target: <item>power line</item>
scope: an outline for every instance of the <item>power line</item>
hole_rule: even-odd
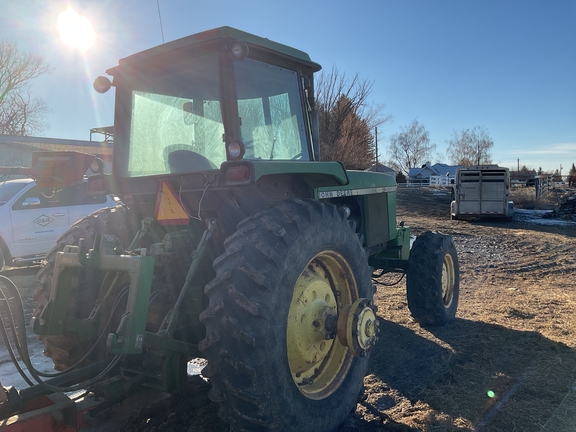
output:
[[[163,30],[162,21],[159,4],[159,0],[156,0],[157,4],[158,13],[159,17],[160,26],[162,38],[162,43],[165,43],[164,39],[164,35]]]

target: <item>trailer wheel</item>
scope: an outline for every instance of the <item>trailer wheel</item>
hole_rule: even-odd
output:
[[[237,232],[225,241],[226,252],[213,262],[217,277],[204,289],[210,300],[208,308],[201,314],[201,320],[206,326],[206,337],[199,345],[209,362],[202,373],[211,380],[210,398],[221,405],[219,414],[235,430],[303,430],[326,431],[336,429],[355,407],[367,368],[370,350],[376,340],[377,319],[371,303],[374,291],[366,254],[354,230],[354,224],[347,221],[345,214],[332,205],[309,200],[290,200],[260,211],[240,223]]]
[[[33,317],[38,317],[49,300],[54,272],[54,267],[57,253],[61,251],[68,245],[77,245],[81,237],[88,247],[92,247],[96,235],[104,233],[114,235],[121,239],[123,245],[127,247],[139,228],[132,220],[130,210],[122,205],[101,209],[89,215],[72,225],[69,230],[58,239],[56,246],[49,251],[46,257],[44,265],[37,275],[39,282],[33,296],[38,305],[33,313]],[[77,333],[68,332],[62,335],[43,335],[39,337],[45,345],[44,354],[53,360],[55,369],[61,371],[67,369],[81,359],[90,348],[94,342],[81,338]],[[73,316],[81,315],[86,318],[94,306],[102,281],[91,269],[83,269],[75,274],[71,279],[77,288],[69,301],[67,314]],[[95,356],[102,355],[100,351]]]
[[[454,320],[459,300],[459,267],[456,249],[450,236],[438,233],[425,232],[416,239],[410,252],[408,264],[407,279],[407,298],[410,311],[414,319],[422,325],[434,326],[446,324]]]

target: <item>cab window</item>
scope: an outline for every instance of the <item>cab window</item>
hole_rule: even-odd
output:
[[[81,183],[64,188],[61,193],[62,201],[63,206],[89,205],[94,204],[101,204],[106,203],[107,199],[106,195],[101,195],[87,194],[87,183]]]
[[[250,59],[234,63],[241,138],[246,148],[245,159],[262,160],[310,160],[304,120],[302,113],[303,110],[297,72]]]
[[[12,208],[14,210],[21,210],[37,208],[46,208],[62,206],[62,189],[53,189],[36,185],[22,195],[14,204]]]
[[[61,189],[53,189],[36,185],[24,194],[13,206],[13,210],[20,210],[36,208],[47,208],[65,206],[73,206],[82,205],[101,204],[105,203],[107,199],[105,195],[90,195],[86,193],[86,182]]]

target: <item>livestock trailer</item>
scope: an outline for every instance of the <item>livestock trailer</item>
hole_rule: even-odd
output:
[[[514,203],[509,200],[510,180],[509,169],[495,165],[481,165],[461,168],[457,170],[453,190],[453,199],[451,203],[451,219],[470,218],[474,217],[485,218],[490,217],[505,218],[511,221],[514,217]]]

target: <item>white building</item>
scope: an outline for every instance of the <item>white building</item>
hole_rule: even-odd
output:
[[[409,169],[407,180],[408,183],[414,185],[430,185],[430,184],[442,186],[451,184],[451,180],[455,179],[456,169],[463,167],[460,165],[453,166],[441,163],[437,163],[433,165],[429,162],[427,162],[422,167]]]

